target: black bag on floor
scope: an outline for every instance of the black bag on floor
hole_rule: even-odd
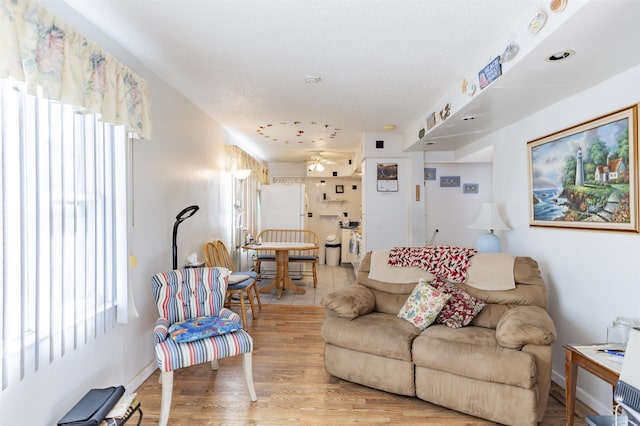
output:
[[[63,418],[58,421],[57,426],[98,426],[125,392],[125,388],[121,385],[116,387],[110,387],[102,389],[93,389],[88,392]]]

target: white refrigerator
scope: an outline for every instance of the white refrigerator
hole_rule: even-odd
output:
[[[260,229],[306,229],[307,205],[305,185],[301,184],[271,184],[269,185],[263,185],[260,190],[260,204],[261,216]]]

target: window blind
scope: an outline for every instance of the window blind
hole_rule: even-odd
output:
[[[95,114],[79,114],[70,106],[25,94],[15,89],[6,81],[0,81],[0,163],[2,167],[0,207],[2,214],[0,237],[2,255],[0,292],[1,322],[0,346],[2,389],[30,374],[37,372],[43,363],[51,363],[112,328],[116,322],[116,310],[126,312],[127,293],[126,214],[126,132],[124,127],[100,122]]]

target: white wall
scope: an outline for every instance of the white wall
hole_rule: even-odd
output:
[[[363,228],[363,252],[400,246],[423,245],[425,240],[424,221],[424,206],[423,173],[424,158],[422,152],[403,152],[404,139],[401,133],[366,133],[362,140],[363,153],[365,158],[362,166],[363,190],[363,204],[362,208]],[[377,192],[376,172],[378,163],[398,163],[398,192]],[[384,141],[384,148],[375,148],[378,140]],[[416,185],[420,191],[420,199],[418,202],[415,197]]]
[[[334,234],[341,239],[340,222],[345,211],[348,215],[349,220],[359,222],[361,218],[362,185],[360,176],[355,177],[343,177],[307,178],[306,188],[308,199],[308,210],[313,216],[307,219],[308,228],[317,233],[321,247],[319,254],[321,265],[325,260],[324,245],[327,235]],[[343,185],[344,193],[336,193],[336,185]],[[350,242],[340,240],[342,245]],[[326,193],[326,201],[322,195]]]
[[[558,338],[553,347],[553,381],[564,384],[564,351],[562,345],[569,343],[601,342],[606,340],[606,327],[616,316],[640,317],[640,263],[637,258],[640,251],[640,236],[634,233],[606,232],[552,228],[533,228],[528,226],[529,214],[527,141],[532,140],[633,104],[640,101],[640,66],[628,71],[537,113],[488,137],[494,142],[494,200],[504,206],[505,220],[514,230],[502,234],[503,247],[512,254],[531,256],[538,261],[548,288],[548,310],[557,327]],[[581,372],[578,379],[578,397],[600,412],[609,411],[611,402],[611,387],[587,373]]]
[[[229,204],[227,196],[222,190],[228,178],[220,161],[225,158],[223,145],[227,136],[221,126],[117,46],[96,32],[62,2],[42,2],[56,14],[124,62],[147,81],[151,96],[154,124],[154,140],[134,142],[134,179],[131,185],[134,202],[132,208],[133,225],[130,229],[129,242],[130,254],[137,256],[138,267],[130,270],[130,282],[140,316],[131,318],[126,325],[120,324],[115,329],[49,365],[43,365],[37,373],[28,372],[28,377],[20,383],[12,384],[0,394],[0,425],[53,425],[91,388],[122,384],[134,387],[155,367],[152,332],[157,313],[151,294],[150,277],[155,273],[172,269],[171,236],[175,216],[186,206],[197,203],[201,210],[194,216],[180,225],[178,237],[178,259],[180,265],[188,253],[197,251],[202,259],[202,245],[208,238],[221,235],[229,213],[222,209]]]
[[[435,237],[434,244],[445,244],[469,247],[475,247],[477,237],[482,231],[467,228],[475,219],[483,202],[493,202],[493,171],[491,163],[425,163],[425,167],[436,168],[436,180],[425,181],[426,210],[426,227],[427,243],[431,240],[435,229],[439,231]],[[460,176],[461,187],[440,187],[440,176]],[[477,194],[464,194],[462,186],[466,183],[475,183],[479,185],[479,190]],[[502,232],[496,231],[499,237],[503,239]]]

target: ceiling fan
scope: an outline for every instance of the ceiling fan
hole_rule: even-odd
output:
[[[314,171],[321,172],[325,170],[325,164],[334,164],[336,163],[327,159],[318,151],[317,151],[312,154],[307,162],[307,167],[309,171]]]

